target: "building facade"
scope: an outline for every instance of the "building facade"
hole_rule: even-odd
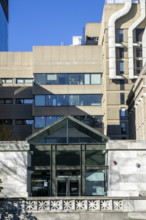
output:
[[[146,136],[146,93],[145,89],[146,81],[146,63],[144,67],[141,72],[135,84],[129,94],[129,96],[127,102],[127,103],[129,107],[128,109],[129,113],[129,126],[130,134],[129,138],[131,139],[135,139],[139,140],[144,141]]]
[[[99,130],[113,139],[129,139],[129,134],[128,117],[126,100],[130,91],[138,76],[146,60],[145,54],[146,46],[146,20],[145,16],[146,12],[145,6],[146,4],[145,0],[136,1],[128,0],[114,0],[116,1],[107,0],[104,9],[101,23],[87,23],[85,33],[85,37],[86,41],[85,45],[81,45],[63,46],[34,46],[32,52],[9,52],[7,53],[1,52],[0,65],[1,66],[0,75],[2,83],[0,89],[1,108],[0,121],[1,125],[5,124],[12,129],[17,139],[22,140],[32,133],[50,124],[56,120],[66,115],[70,115]],[[11,109],[11,114],[8,110]]]
[[[0,3],[0,34],[1,32],[0,41],[0,51],[7,51],[8,49],[8,9],[9,11],[8,6],[8,0],[1,0]]]

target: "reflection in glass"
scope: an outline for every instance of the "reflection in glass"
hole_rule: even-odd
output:
[[[96,106],[101,105],[101,94],[88,94],[84,95],[35,95],[35,106]]]
[[[96,171],[92,170],[90,171],[86,171],[86,183],[85,190],[86,196],[104,196],[105,194],[105,176],[104,171]]]
[[[38,197],[43,196],[50,196],[50,171],[36,171],[32,173],[31,178],[31,188],[32,196]]]
[[[73,73],[59,74],[53,73],[55,74],[34,74],[35,76],[35,83],[41,85],[87,85],[91,84],[96,85],[101,84],[101,73],[85,73],[87,74],[81,73]]]

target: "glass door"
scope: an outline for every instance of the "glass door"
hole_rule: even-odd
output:
[[[70,195],[68,196],[79,196],[79,180],[69,180],[69,193]]]
[[[61,179],[63,180],[59,179],[57,181],[57,196],[79,196],[79,180],[77,179],[73,179],[68,178],[64,179]]]
[[[65,180],[58,180],[57,183],[57,196],[67,196],[67,181]]]

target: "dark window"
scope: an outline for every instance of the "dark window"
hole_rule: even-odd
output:
[[[10,119],[1,119],[0,121],[0,125],[4,125],[2,124],[8,125],[12,125],[12,120]]]
[[[126,123],[122,122],[121,125],[121,134],[126,134]]]
[[[136,42],[141,42],[142,40],[142,38],[144,30],[143,28],[138,28],[140,29],[136,29]]]
[[[125,95],[126,94],[122,93],[121,92],[120,97],[121,104],[125,104]]]
[[[88,152],[87,150],[85,154],[86,166],[105,166],[105,151],[97,150],[99,151],[95,150],[89,150]]]
[[[142,57],[142,49],[143,48],[139,47],[137,48],[136,49],[136,56],[137,58]]]
[[[80,166],[80,151],[57,151],[56,154],[56,165],[63,166]]]
[[[143,63],[142,60],[136,60],[136,74],[140,74],[140,71],[141,73]]]
[[[120,80],[120,90],[125,90],[125,81],[124,80]]]
[[[16,104],[32,104],[33,100],[34,99],[16,99]]]
[[[119,48],[119,58],[124,58],[124,48]]]
[[[124,72],[124,61],[120,61],[120,74],[123,74]]]
[[[0,99],[0,104],[12,104],[13,102],[13,100],[11,99]]]
[[[124,38],[123,33],[123,29],[119,29],[118,34],[119,38],[119,42],[123,42]]]
[[[33,120],[29,120],[21,119],[16,119],[15,124],[18,125],[31,125],[33,122]]]

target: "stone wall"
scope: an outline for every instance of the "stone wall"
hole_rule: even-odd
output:
[[[1,219],[13,219],[13,220],[17,219],[47,220],[45,219],[54,220],[89,220],[87,219],[96,220],[94,219],[103,220],[133,220],[137,220],[146,219],[146,198],[120,198],[90,197],[80,197],[76,198],[72,197],[72,198],[68,197],[64,198],[60,197],[61,198],[43,198],[14,199],[4,200],[0,199],[1,215]]]
[[[29,146],[26,142],[22,142],[18,141],[20,142],[0,142],[0,178],[2,182],[1,187],[3,187],[2,191],[0,193],[0,197],[27,197],[29,189],[28,188],[29,177],[27,169],[29,165],[29,155],[28,157]]]
[[[146,143],[144,142],[113,141],[109,141],[107,144],[108,156],[108,167],[109,165],[108,174],[108,196],[145,196],[146,194]]]

